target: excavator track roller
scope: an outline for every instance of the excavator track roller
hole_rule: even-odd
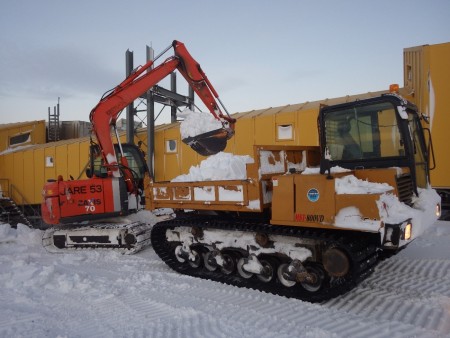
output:
[[[136,244],[137,240],[135,235],[130,233],[129,233],[125,235],[124,240],[126,244],[131,246],[132,245]]]

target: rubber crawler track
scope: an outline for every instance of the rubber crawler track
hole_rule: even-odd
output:
[[[311,302],[319,302],[336,297],[350,290],[371,273],[378,260],[377,246],[373,244],[373,237],[364,233],[356,233],[285,226],[274,226],[264,222],[252,221],[237,221],[233,219],[217,219],[217,217],[193,216],[164,221],[156,224],[152,229],[151,240],[154,250],[165,263],[174,270],[183,274],[237,286],[255,289],[279,295]],[[335,281],[331,281],[328,285],[313,293],[307,291],[298,285],[290,288],[285,287],[278,282],[265,283],[254,277],[245,279],[236,274],[226,275],[216,271],[212,272],[202,268],[193,268],[188,264],[179,262],[175,257],[173,245],[169,244],[166,238],[166,230],[189,226],[194,226],[203,228],[236,231],[262,232],[268,234],[298,237],[319,240],[326,245],[336,245],[345,250],[350,258],[352,269],[346,276]]]
[[[112,223],[108,224],[95,224],[83,227],[77,226],[68,226],[68,225],[50,228],[45,231],[42,240],[43,246],[48,252],[55,253],[62,253],[77,250],[84,250],[101,249],[117,251],[124,254],[133,254],[143,249],[150,244],[150,236],[151,226],[138,222],[132,222],[134,223],[122,224],[116,224]],[[95,229],[100,231],[104,231],[106,235],[109,230],[120,229],[126,229],[129,234],[133,234],[136,239],[136,243],[132,245],[123,244],[119,246],[95,244],[95,245],[83,245],[59,248],[54,245],[53,234],[57,231],[75,231],[80,232],[80,236],[86,228],[86,230]]]

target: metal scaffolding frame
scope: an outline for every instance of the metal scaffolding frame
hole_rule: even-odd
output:
[[[127,143],[133,144],[135,135],[134,118],[138,112],[146,111],[147,139],[147,145],[148,153],[146,157],[147,163],[152,179],[154,179],[154,162],[153,164],[155,149],[155,120],[158,118],[159,114],[155,117],[155,103],[162,104],[164,107],[171,106],[171,123],[178,121],[176,115],[179,107],[185,107],[194,108],[194,90],[189,86],[189,92],[187,96],[177,93],[177,86],[176,73],[172,72],[170,78],[170,90],[164,88],[158,85],[154,86],[139,98],[146,106],[145,110],[136,108],[132,102],[126,109],[126,137]],[[128,50],[125,55],[126,63],[126,76],[130,75],[134,69],[133,64],[133,52]],[[146,62],[154,59],[154,51],[152,47],[146,46]]]

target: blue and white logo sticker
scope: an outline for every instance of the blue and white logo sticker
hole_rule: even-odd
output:
[[[312,202],[317,202],[319,199],[319,192],[316,188],[312,188],[308,190],[307,195],[308,200]]]

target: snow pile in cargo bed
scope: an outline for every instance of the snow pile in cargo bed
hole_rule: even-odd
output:
[[[241,180],[247,178],[246,167],[246,163],[253,163],[253,159],[247,155],[234,155],[230,153],[219,152],[219,153],[211,156],[204,160],[197,166],[192,166],[190,169],[188,174],[181,175],[173,179],[172,182],[183,182],[204,181],[227,180]]]
[[[214,117],[211,113],[207,112],[196,112],[187,108],[181,112],[177,113],[177,117],[185,119],[181,123],[180,127],[180,131],[182,139],[192,137],[218,129],[223,128],[222,123]]]

